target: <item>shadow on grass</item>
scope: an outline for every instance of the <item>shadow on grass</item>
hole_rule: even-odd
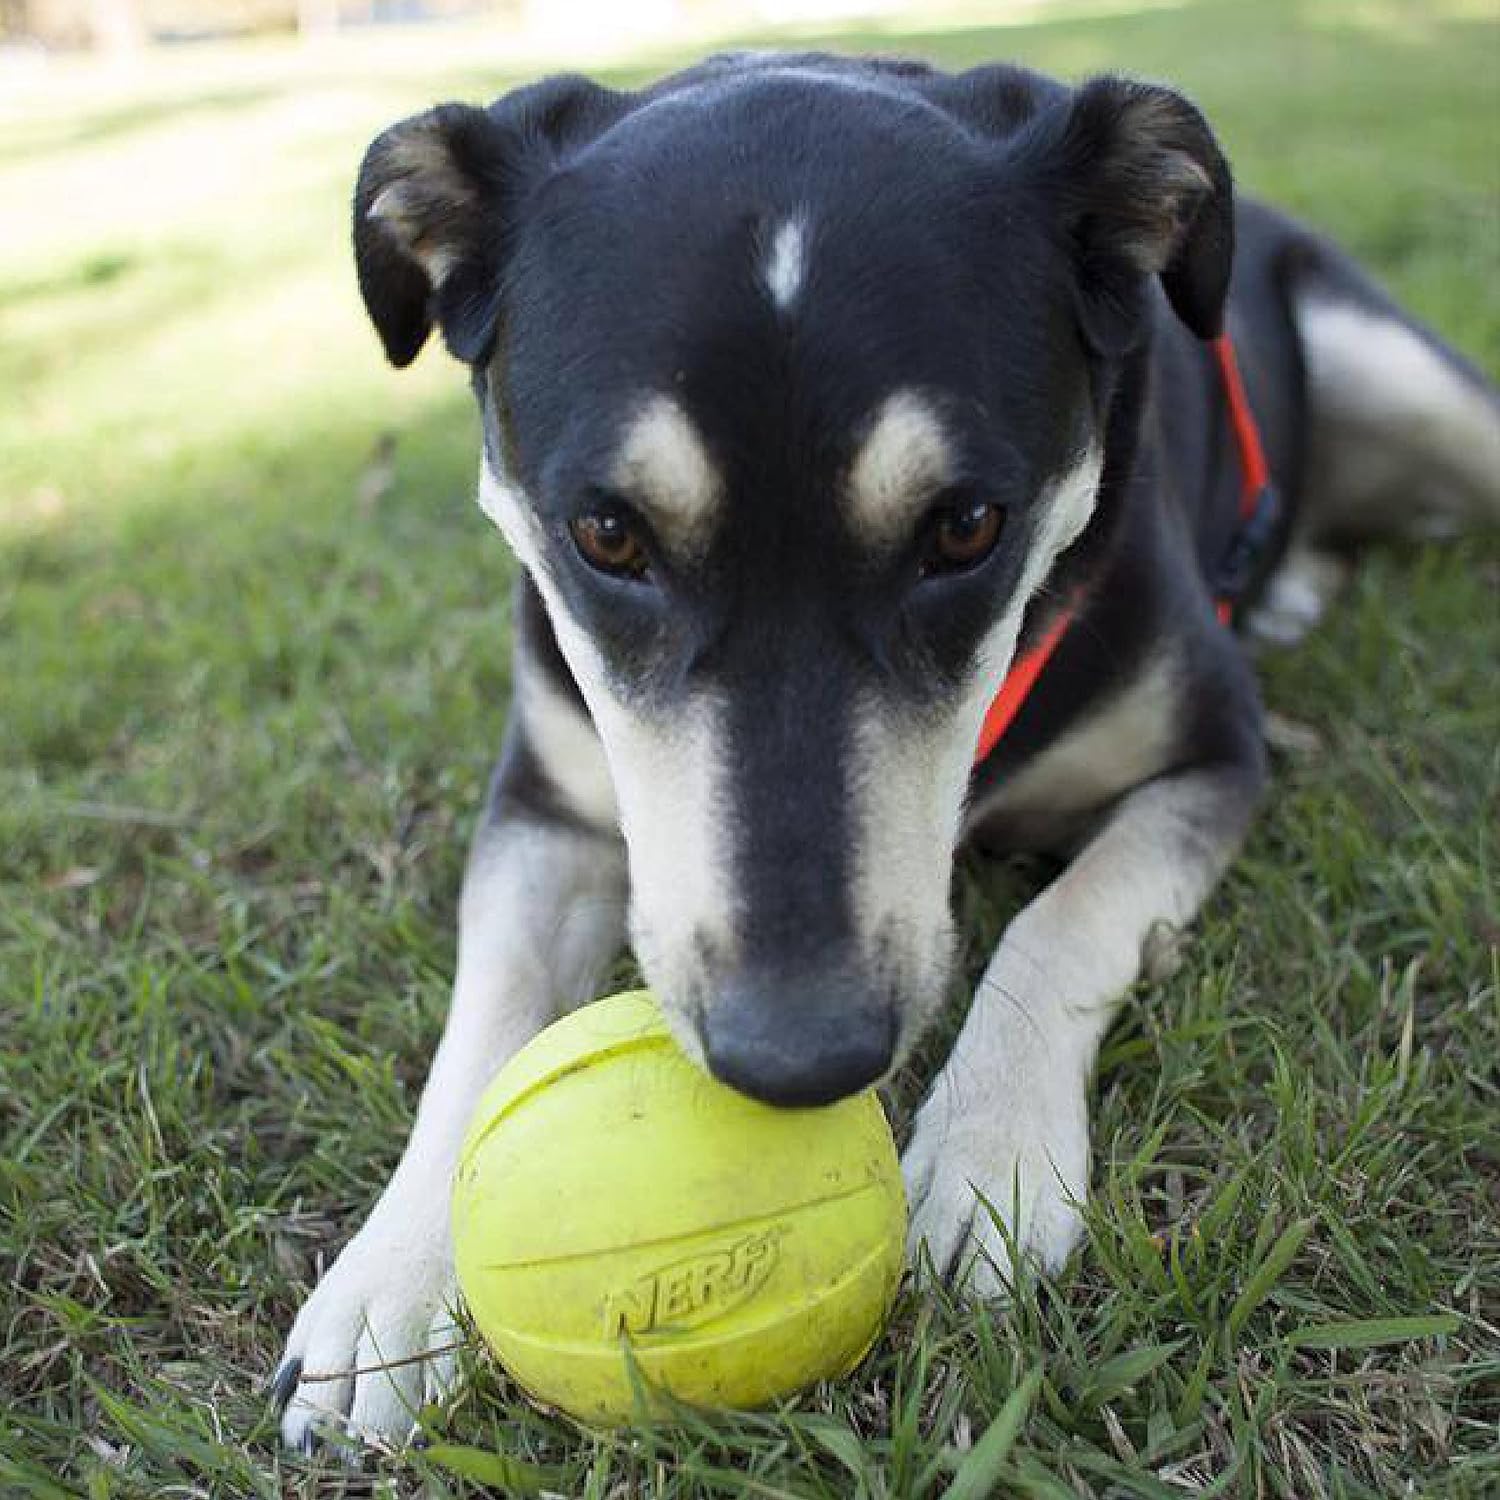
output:
[[[19,665],[9,676],[0,742],[0,762],[39,779],[133,786],[128,801],[161,793],[169,807],[199,810],[221,792],[195,788],[196,773],[215,762],[227,773],[238,751],[337,712],[355,740],[365,732],[416,748],[417,733],[438,753],[489,753],[504,704],[507,553],[473,502],[473,421],[462,391],[413,414],[399,429],[390,488],[369,499],[379,429],[357,414],[198,460],[121,514],[71,524],[67,517],[0,538],[0,652]],[[193,768],[160,780],[149,767],[194,743]],[[24,856],[30,840],[8,843],[12,857]],[[14,819],[24,806],[14,801],[0,820]]]

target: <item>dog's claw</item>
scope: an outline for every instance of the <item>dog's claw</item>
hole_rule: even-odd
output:
[[[293,1325],[273,1387],[283,1404],[280,1425],[281,1440],[288,1450],[309,1452],[304,1439],[316,1428],[322,1438],[315,1451],[359,1464],[366,1444],[388,1449],[408,1441],[423,1403],[445,1387],[456,1364],[456,1329],[451,1308],[457,1298],[450,1257],[442,1240],[413,1250],[409,1240],[392,1249],[396,1234],[373,1220],[331,1266]],[[445,1210],[440,1202],[403,1205],[403,1219],[429,1225],[444,1223]]]
[[[292,1358],[284,1361],[269,1382],[266,1389],[268,1396],[278,1413],[284,1410],[299,1382],[302,1370],[302,1361],[298,1358]]]

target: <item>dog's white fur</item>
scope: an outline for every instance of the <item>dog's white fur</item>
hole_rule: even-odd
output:
[[[1293,544],[1269,580],[1262,598],[1256,602],[1247,622],[1250,637],[1261,644],[1286,648],[1301,641],[1317,625],[1353,571],[1349,558],[1321,549],[1306,541]]]
[[[1296,303],[1295,317],[1305,354],[1309,398],[1318,415],[1308,487],[1318,494],[1317,522],[1324,530],[1349,530],[1362,535],[1395,532],[1416,536],[1451,533],[1466,524],[1500,518],[1500,424],[1492,400],[1464,380],[1417,331],[1342,299],[1311,297]],[[1420,456],[1423,483],[1413,486],[1414,455]]]
[[[631,943],[644,969],[651,975],[662,1008],[682,1049],[701,1063],[701,1044],[693,1012],[706,996],[705,957],[728,965],[735,955],[732,875],[722,854],[727,845],[724,812],[728,772],[725,764],[721,706],[706,694],[663,725],[606,697],[604,711],[594,713],[620,794],[620,826],[629,855]]]
[[[975,1289],[988,1295],[1002,1292],[1011,1264],[1001,1225],[1048,1269],[1059,1268],[1080,1235],[1088,1171],[1087,1081],[1096,1051],[1121,997],[1139,972],[1144,944],[1162,922],[1178,928],[1189,922],[1226,867],[1245,829],[1223,827],[1224,806],[1214,773],[1196,770],[1157,779],[1126,794],[1101,830],[1056,880],[1012,921],[990,963],[956,1044],[917,1118],[903,1164],[912,1212],[909,1241],[913,1254],[925,1245],[935,1264],[944,1268],[963,1255]],[[1214,839],[1204,840],[1199,822],[1217,822]]]
[[[1101,807],[1121,793],[1160,773],[1175,744],[1176,705],[1180,692],[1180,669],[1170,653],[1163,652],[1137,673],[1119,693],[1105,702],[1083,722],[1037,755],[971,810],[971,824],[992,816],[1066,818]]]
[[[560,694],[546,674],[517,654],[514,706],[524,725],[528,744],[542,767],[567,767],[567,775],[557,779],[557,789],[571,812],[582,822],[606,832],[618,828],[618,808],[613,781],[596,731],[574,702]]]
[[[629,860],[631,938],[637,954],[652,973],[676,1037],[689,1056],[700,1057],[701,1043],[689,1014],[673,1002],[702,993],[704,948],[726,962],[734,952],[731,878],[718,854],[725,846],[722,826],[727,772],[723,762],[722,706],[706,691],[664,723],[641,706],[616,694],[592,638],[572,615],[547,563],[534,515],[518,489],[483,460],[480,473],[480,504],[500,527],[542,593],[560,649],[588,707],[591,726],[607,763]]]
[[[325,1414],[357,1438],[374,1439],[410,1432],[417,1408],[443,1391],[454,1369],[453,1275],[447,1206],[459,1147],[478,1098],[500,1065],[561,1011],[593,996],[623,939],[625,868],[617,843],[555,825],[515,824],[475,843],[460,903],[458,961],[450,1012],[402,1159],[370,1217],[321,1279],[298,1316],[288,1339],[287,1356],[303,1361],[303,1382],[281,1419],[283,1441],[298,1447]]]
[[[854,895],[857,928],[867,953],[880,946],[893,955],[907,994],[927,1000],[904,1017],[899,1052],[923,1030],[940,996],[940,977],[946,970],[953,940],[947,891],[982,719],[1014,656],[1024,612],[1061,552],[1076,538],[1093,510],[1102,467],[1102,452],[1092,445],[1037,498],[1039,521],[1013,601],[987,634],[966,687],[944,712],[894,722],[887,705],[872,698],[858,715],[854,744],[860,780],[851,793],[856,816]],[[884,443],[880,434],[907,426],[913,411],[895,396],[884,404],[860,460]],[[912,468],[905,477],[910,490],[887,492],[891,510],[909,515],[919,507],[929,482],[927,470]],[[937,431],[923,408],[913,429],[930,438]],[[887,470],[880,482],[891,483],[895,471]]]
[[[784,312],[789,311],[797,299],[805,278],[807,243],[807,224],[802,217],[794,217],[781,221],[773,236],[761,272],[762,280],[776,308]]]

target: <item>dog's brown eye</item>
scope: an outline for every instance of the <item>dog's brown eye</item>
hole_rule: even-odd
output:
[[[628,517],[619,511],[605,510],[586,514],[571,523],[570,530],[577,549],[586,562],[598,570],[611,575],[635,579],[645,578],[649,568],[646,551]]]
[[[992,551],[1001,533],[1004,515],[998,506],[983,502],[966,502],[938,510],[928,555],[923,566],[924,574],[958,571],[976,565]]]

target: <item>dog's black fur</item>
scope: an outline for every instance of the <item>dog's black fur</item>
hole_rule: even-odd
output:
[[[1282,216],[1242,200],[1235,213],[1228,169],[1202,117],[1183,99],[1118,79],[1097,80],[1080,95],[1045,76],[1002,65],[953,76],[916,64],[810,56],[715,59],[634,95],[608,91],[582,77],[559,77],[507,96],[486,110],[444,105],[429,118],[462,171],[493,194],[467,219],[439,192],[427,210],[467,251],[437,295],[366,210],[389,180],[383,143],[371,147],[356,198],[355,245],[361,288],[391,360],[408,364],[436,322],[454,355],[472,365],[491,451],[541,505],[559,515],[588,494],[613,411],[661,385],[681,388],[718,452],[735,456],[738,536],[726,536],[714,571],[680,584],[705,610],[683,656],[700,651],[733,590],[773,600],[793,586],[798,554],[814,561],[820,594],[841,586],[852,613],[866,572],[819,502],[848,458],[847,440],[878,393],[916,383],[1004,422],[976,421],[966,459],[974,487],[1018,513],[1070,440],[1072,393],[1085,373],[1110,438],[1095,520],[1049,581],[1054,601],[1087,591],[1093,628],[1074,631],[1012,734],[983,770],[988,782],[1036,752],[1142,658],[1159,632],[1203,615],[1212,576],[1236,528],[1240,478],[1218,381],[1201,340],[1219,331],[1234,265],[1234,332],[1262,435],[1288,507],[1273,564],[1300,502],[1304,375],[1289,306],[1291,277],[1309,265],[1344,275],[1338,256]],[[820,243],[805,317],[784,329],[751,284],[751,223],[736,286],[720,263],[682,264],[725,226],[719,184],[735,173],[736,211],[767,226],[806,201],[838,232]],[[970,662],[976,637],[1015,581],[1027,534],[1019,524],[992,570],[936,598],[908,663],[911,694],[942,693]],[[634,690],[669,693],[682,662],[659,659],[658,597],[579,574],[571,597]],[[614,151],[597,141],[626,115],[669,98],[677,105],[661,128],[695,149],[656,153],[637,135]],[[1136,234],[1180,238],[1156,293],[1133,260]],[[856,79],[870,94],[810,91],[794,70]],[[1191,526],[1197,567],[1183,568],[1164,501]],[[740,693],[746,737],[767,720],[765,702]],[[786,517],[794,549],[765,547],[767,530]],[[828,727],[839,721],[837,704],[808,702],[804,711]],[[1021,645],[1045,631],[1049,610],[1029,612]],[[762,618],[783,644],[793,623],[771,609]],[[773,776],[759,824],[769,826],[781,799]],[[589,147],[589,167],[570,194],[570,162]],[[1187,725],[1189,756],[1216,732]],[[896,300],[900,315],[877,325],[871,307]],[[746,659],[763,663],[766,644],[743,636]],[[801,386],[790,404],[785,385],[794,365]],[[1148,132],[1134,116],[1162,112]]]
[[[1201,561],[1217,562],[1235,522],[1239,478],[1202,338],[1219,331],[1235,242],[1229,171],[1201,115],[1177,95],[1116,79],[1099,79],[1078,93],[1032,72],[996,66],[953,77],[919,65],[809,57],[714,60],[635,95],[608,91],[583,78],[554,78],[482,110],[444,106],[429,121],[461,173],[490,194],[463,216],[441,187],[422,209],[462,257],[435,297],[366,209],[391,180],[388,145],[371,148],[356,199],[355,243],[362,290],[391,359],[409,362],[435,321],[453,353],[474,366],[491,450],[555,527],[601,489],[616,418],[649,389],[676,389],[732,476],[733,514],[708,566],[650,591],[574,566],[559,573],[569,604],[606,648],[618,681],[665,713],[688,675],[710,669],[733,679],[735,764],[750,769],[743,822],[758,835],[738,874],[768,954],[835,943],[847,923],[838,858],[851,836],[840,824],[850,693],[870,659],[898,674],[910,701],[948,694],[1016,580],[1028,545],[1027,504],[1075,440],[1082,391],[1109,437],[1095,521],[1048,581],[1054,600],[1083,587],[1098,602],[984,778],[1000,779],[1143,658],[1158,633],[1204,613],[1206,594],[1172,551],[1163,497],[1189,515]],[[877,580],[828,503],[864,415],[897,384],[934,391],[965,416],[964,486],[1003,505],[1014,519],[989,566],[890,604],[915,558]],[[803,204],[816,205],[820,229],[797,319],[783,320],[754,285],[756,237]],[[830,633],[786,606],[805,586],[859,637],[848,658],[813,680],[790,711],[823,731],[799,739],[790,765],[766,742],[788,710],[768,661],[828,659]],[[1239,310],[1253,394],[1297,381],[1286,307],[1273,296]],[[1258,743],[1250,706],[1184,726],[1188,757],[1233,734]],[[1295,400],[1266,411],[1266,438],[1281,470],[1297,441]],[[1173,429],[1166,442],[1141,418],[1151,396]],[[1141,255],[1162,256],[1161,293],[1140,272]],[[1289,230],[1257,210],[1259,242]],[[1049,610],[1030,611],[1022,642],[1046,628]]]
[[[905,805],[865,764],[872,727],[922,760],[973,743],[975,664],[1000,622],[1014,617],[1022,650],[1070,603],[1078,615],[1014,725],[923,838],[944,891],[961,807],[968,836],[1077,852],[1077,861],[1006,936],[991,975],[1043,1046],[993,1018],[973,1017],[958,1047],[1004,1098],[959,1110],[960,1080],[923,1107],[909,1164],[918,1225],[946,1266],[970,1236],[973,1187],[1017,1204],[1019,1242],[1056,1262],[1076,1234],[1083,1079],[1114,995],[1132,978],[1150,927],[1188,920],[1242,836],[1265,775],[1259,705],[1248,657],[1215,615],[1215,577],[1237,530],[1242,477],[1207,339],[1230,328],[1284,507],[1243,607],[1275,589],[1284,558],[1322,560],[1419,512],[1494,515],[1496,402],[1479,375],[1394,308],[1331,245],[1270,209],[1235,198],[1225,158],[1200,112],[1171,90],[1103,77],[1075,89],[1013,66],[949,75],[919,64],[784,56],[717,58],[635,94],[557,77],[478,109],[450,104],[394,127],[370,147],[355,195],[355,247],[361,292],[391,361],[412,361],[434,328],[473,374],[489,474],[504,477],[507,532],[527,564],[518,599],[517,666],[534,686],[511,729],[466,889],[463,943],[487,955],[495,926],[562,923],[588,892],[622,890],[627,851],[640,956],[686,1044],[733,1084],[777,1103],[819,1103],[870,1083],[905,1052],[943,989],[951,940],[942,893],[869,913],[870,807]],[[411,1149],[381,1207],[298,1319],[281,1392],[292,1395],[302,1360],[358,1359],[349,1310],[403,1309],[386,1343],[421,1348],[452,1287],[445,1241],[420,1242],[418,1290],[393,1297],[382,1259],[440,1195],[456,1139],[439,1094],[463,1104],[516,1042],[599,970],[611,946],[604,933],[500,1043],[486,1009],[518,1002],[462,955],[451,1030],[472,1060],[439,1057]],[[669,725],[708,703],[722,708],[712,748],[728,782],[710,819],[732,900],[683,939],[662,939],[644,864],[640,789],[666,768],[630,764],[621,723]],[[667,543],[618,486],[620,436],[648,393],[665,393],[688,421],[713,470],[713,533],[700,549]],[[841,503],[874,413],[895,390],[919,391],[950,455],[949,470],[894,544],[872,542]],[[1326,309],[1380,331],[1442,388],[1338,387],[1344,325],[1316,321]],[[997,507],[1003,522],[994,549],[961,568],[932,567],[934,528],[973,507]],[[625,516],[643,558],[637,571],[603,572],[579,552],[577,526],[605,512]],[[1042,558],[1062,486],[1091,449],[1102,461],[1082,528]],[[780,225],[806,224],[794,299],[767,295],[763,268]],[[350,1378],[332,1405],[358,1431],[400,1425],[369,1382]],[[1446,453],[1422,435],[1435,416],[1468,425],[1482,454]],[[484,888],[513,859],[522,873],[527,909],[501,911]],[[1351,439],[1384,456],[1341,491],[1336,471]],[[598,722],[628,848],[619,844],[590,719]],[[313,1400],[300,1396],[285,1420],[289,1440],[311,1432]]]

